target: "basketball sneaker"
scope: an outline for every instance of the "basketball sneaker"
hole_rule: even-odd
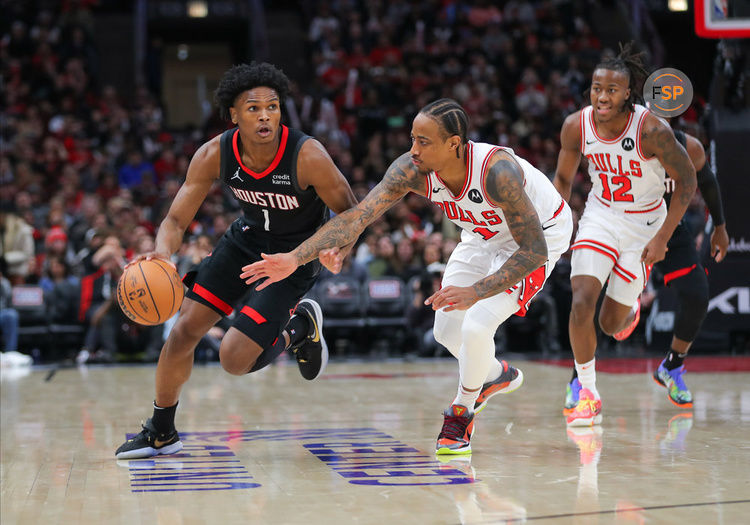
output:
[[[476,401],[474,407],[474,413],[475,415],[482,411],[491,397],[497,394],[505,394],[513,392],[519,388],[522,384],[524,379],[523,374],[519,369],[509,365],[505,360],[501,361],[503,370],[497,379],[483,384],[479,396]]]
[[[307,318],[309,326],[308,335],[301,341],[293,345],[289,348],[295,355],[301,375],[307,380],[314,380],[322,373],[328,363],[328,348],[322,333],[323,321],[322,310],[318,303],[311,299],[307,298],[301,300],[294,311],[295,315],[301,315]]]
[[[470,440],[474,429],[474,414],[468,412],[467,407],[460,405],[453,404],[443,413],[444,417],[444,421],[442,429],[438,437],[436,447],[436,454],[450,454],[454,455],[467,454],[471,454]]]
[[[170,433],[159,434],[152,423],[150,417],[142,427],[142,431],[134,437],[128,440],[117,449],[116,454],[116,458],[120,460],[127,459],[135,459],[146,458],[158,455],[167,454],[172,454],[180,451],[183,447],[177,431],[173,429]]]
[[[633,308],[634,314],[633,320],[631,322],[627,327],[619,332],[615,333],[612,337],[618,341],[622,341],[626,339],[630,336],[637,326],[639,322],[640,318],[641,303],[639,295],[636,303]]]
[[[579,400],[580,391],[582,387],[578,378],[576,376],[573,380],[566,385],[566,393],[563,414],[568,415],[573,411]]]
[[[670,401],[675,405],[681,408],[692,408],[693,404],[692,394],[688,389],[684,382],[684,375],[686,372],[684,365],[672,370],[668,370],[664,365],[663,360],[660,365],[654,373],[653,377],[656,382],[666,388]]]
[[[581,426],[590,426],[600,424],[602,420],[601,412],[602,406],[601,400],[595,399],[590,390],[582,388],[579,394],[579,398],[578,402],[566,419],[568,426],[580,427]]]

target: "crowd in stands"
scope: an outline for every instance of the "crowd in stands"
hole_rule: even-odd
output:
[[[161,95],[140,87],[130,94],[101,83],[97,73],[100,58],[92,36],[97,0],[72,0],[64,2],[2,2],[0,59],[3,82],[0,169],[2,260],[2,311],[10,311],[12,287],[34,285],[43,289],[48,318],[61,323],[78,323],[86,328],[82,354],[108,360],[126,348],[153,359],[161,345],[163,329],[134,326],[120,312],[112,292],[126,260],[153,249],[155,231],[183,180],[191,157],[201,143],[223,130],[212,117],[199,129],[166,129]],[[287,122],[315,136],[324,144],[360,199],[378,182],[390,162],[409,148],[410,119],[421,106],[439,97],[453,97],[465,107],[471,117],[469,139],[509,146],[549,176],[554,174],[563,118],[585,104],[585,92],[592,69],[605,52],[589,23],[584,3],[540,2],[440,1],[387,0],[376,2],[322,1],[301,3],[307,18],[308,54],[313,80],[297,86],[285,109]],[[439,284],[440,272],[457,241],[457,230],[426,199],[412,194],[369,228],[353,251],[344,271],[362,282],[379,276],[396,276],[413,287],[412,324],[427,332],[432,320],[419,299]],[[181,273],[204,257],[239,212],[236,203],[217,185],[200,209],[175,260]],[[551,282],[547,293],[566,293],[565,261],[558,264],[561,277]],[[583,184],[570,201],[576,213],[581,214],[586,188]],[[5,350],[15,350],[11,329],[2,326]],[[567,319],[564,299],[556,300],[560,319]],[[558,340],[565,347],[567,336],[561,329]],[[701,206],[696,201],[696,216],[702,218]]]

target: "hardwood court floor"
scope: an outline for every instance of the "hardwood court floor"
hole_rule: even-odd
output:
[[[477,419],[472,460],[439,462],[432,450],[442,422],[441,412],[455,394],[457,369],[453,360],[434,360],[417,362],[335,363],[313,384],[301,379],[294,364],[282,363],[252,376],[232,377],[216,366],[196,367],[182,397],[177,422],[185,447],[181,454],[121,463],[114,459],[114,449],[150,415],[154,370],[152,366],[93,367],[61,370],[37,369],[15,378],[3,372],[0,460],[0,524],[130,524],[165,525],[259,523],[286,524],[364,524],[405,523],[429,524],[542,523],[746,523],[750,514],[750,373],[688,373],[688,382],[695,396],[695,411],[682,412],[668,402],[664,391],[645,374],[598,374],[604,404],[602,432],[567,432],[560,412],[567,369],[529,362],[515,362],[525,372],[526,382],[515,394],[495,397]]]

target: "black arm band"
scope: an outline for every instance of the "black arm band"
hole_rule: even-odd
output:
[[[703,198],[710,212],[715,227],[725,224],[721,196],[718,181],[716,177],[706,162],[701,170],[697,171],[697,182]]]

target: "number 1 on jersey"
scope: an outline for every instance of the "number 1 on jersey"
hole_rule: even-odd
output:
[[[269,213],[267,209],[262,209],[262,212],[264,216],[264,230],[266,231],[270,231],[270,218]]]
[[[482,236],[484,240],[488,240],[495,236],[499,232],[494,232],[484,227],[477,227],[472,230],[472,231]]]

